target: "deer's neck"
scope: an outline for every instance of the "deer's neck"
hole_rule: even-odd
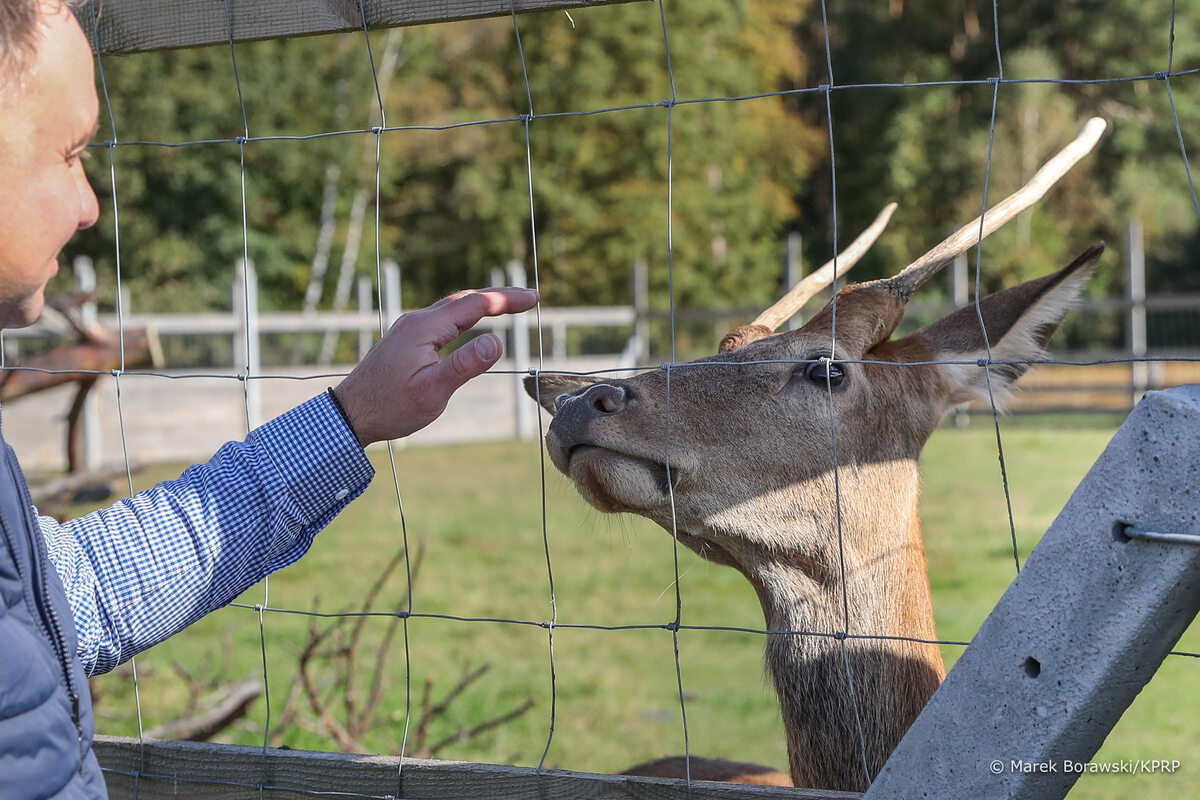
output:
[[[817,541],[816,547],[800,548],[782,559],[776,552],[749,571],[763,606],[768,630],[804,632],[817,635],[773,634],[768,637],[766,656],[781,704],[793,777],[799,786],[864,791],[899,741],[946,674],[938,647],[908,639],[936,640],[927,573],[917,514],[917,479],[915,462],[909,470],[890,465],[884,477],[891,491],[875,496],[861,486],[842,497],[891,496],[894,501],[841,508],[840,547],[837,521],[798,518],[782,523],[802,527],[781,538],[796,542]],[[842,483],[877,483],[882,477],[861,469],[847,470]],[[858,636],[907,637],[902,640]]]

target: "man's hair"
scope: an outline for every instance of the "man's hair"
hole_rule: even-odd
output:
[[[36,50],[41,33],[40,28],[44,23],[43,15],[65,7],[72,10],[88,0],[0,0],[0,98],[21,86],[31,59]]]
[[[10,85],[19,81],[36,46],[43,11],[42,7],[44,0],[0,0],[0,89],[9,88]]]

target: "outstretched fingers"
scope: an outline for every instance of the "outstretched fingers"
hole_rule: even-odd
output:
[[[438,350],[486,317],[521,312],[531,309],[538,302],[538,293],[532,290],[508,287],[494,289],[458,292],[429,307],[428,311],[434,323],[432,343]],[[448,395],[471,379],[483,373],[498,361],[502,352],[502,345],[498,337],[491,333],[482,335],[463,345],[435,364],[429,366],[427,379]]]
[[[483,318],[527,311],[537,304],[539,296],[535,290],[513,287],[501,287],[492,289],[459,291],[448,296],[428,307],[426,311],[440,320],[454,325],[457,331],[456,336],[470,329]]]
[[[480,336],[441,359],[438,352],[485,317],[525,311],[537,304],[538,293],[525,289],[503,288],[456,293],[425,309],[404,315],[336,389],[348,421],[361,444],[406,436],[432,422],[441,414],[454,391],[495,364],[502,352],[501,340],[491,333]]]

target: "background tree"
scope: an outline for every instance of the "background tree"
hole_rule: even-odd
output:
[[[829,30],[834,81],[837,85],[953,82],[947,85],[839,90],[832,97],[841,223],[849,231],[889,199],[900,200],[902,209],[862,273],[882,272],[915,256],[946,229],[980,213],[994,98],[996,118],[988,192],[993,201],[1025,180],[1043,159],[1068,140],[1087,116],[1103,115],[1112,127],[1095,155],[1080,165],[1053,195],[984,248],[987,290],[1044,271],[1098,238],[1120,246],[1130,217],[1142,220],[1152,247],[1148,267],[1152,290],[1189,289],[1200,284],[1193,258],[1182,258],[1181,244],[1195,236],[1197,221],[1163,81],[1103,81],[1151,75],[1166,70],[1172,7],[1168,1],[1080,0],[1062,3],[1012,2],[998,6],[999,47],[1007,81],[997,92],[986,81],[999,73],[992,3],[960,0],[938,7],[896,0],[885,4],[851,0],[830,5]],[[1195,64],[1200,46],[1192,32],[1200,21],[1200,8],[1176,8],[1175,70]],[[1171,82],[1184,136],[1200,117],[1200,85],[1183,75]],[[801,208],[814,215],[830,205],[828,177],[797,197]],[[805,52],[823,52],[825,37],[820,18],[810,17],[797,29]],[[1121,291],[1119,261],[1110,257],[1090,291],[1107,294]],[[805,80],[809,86],[828,81],[825,62],[810,61]],[[810,124],[825,124],[824,105],[809,104],[801,109]],[[816,252],[830,252],[828,231],[809,240]],[[813,174],[829,174],[828,154]]]
[[[819,4],[740,2],[666,2],[670,68],[656,4],[640,3],[520,16],[525,72],[508,17],[371,34],[375,68],[398,39],[395,75],[382,89],[388,129],[380,138],[380,249],[403,267],[406,307],[422,304],[459,287],[487,283],[490,272],[515,256],[530,264],[535,228],[541,286],[550,304],[626,303],[632,262],[648,262],[654,303],[664,307],[671,278],[678,306],[760,306],[778,293],[783,233],[802,230],[807,263],[820,264],[832,254],[834,210],[827,112],[832,109],[839,238],[846,242],[890,199],[902,203],[891,229],[857,272],[866,277],[892,271],[980,210],[985,174],[993,200],[1012,189],[1095,113],[1112,123],[1103,145],[1044,202],[990,241],[983,252],[986,290],[1044,271],[1100,237],[1119,246],[1132,216],[1147,227],[1150,291],[1197,290],[1197,221],[1164,80],[1122,80],[1166,71],[1173,4],[1166,0],[1073,0],[1051,5],[1024,0],[998,6],[999,49],[1007,82],[996,89],[986,81],[998,74],[993,5],[983,0],[954,0],[948,5],[850,0],[825,5],[834,86],[828,110],[819,86],[829,82],[824,21]],[[327,260],[373,276],[376,86],[362,34],[240,44],[236,51],[250,137],[278,137],[245,145],[246,234],[268,308],[299,308],[322,251],[322,215],[333,220]],[[243,247],[239,146],[243,120],[228,47],[104,58],[102,63],[119,141],[222,142],[181,147],[153,146],[115,148],[123,280],[132,287],[135,310],[226,308],[234,264]],[[1174,70],[1185,71],[1200,57],[1200,7],[1175,6]],[[104,222],[70,246],[95,257],[111,285],[116,254],[111,208]],[[1200,84],[1188,73],[1170,82],[1184,138],[1200,123]],[[1121,290],[1119,259],[1109,257],[1091,291],[1111,295]],[[97,148],[91,170],[103,200],[109,193],[106,151]],[[525,120],[532,100],[535,116],[529,126],[535,218],[530,225]],[[337,269],[315,270],[323,308],[330,305]],[[671,146],[672,269],[667,269],[668,140]],[[367,199],[361,248],[354,248],[354,198]]]
[[[672,97],[658,9],[637,4],[520,17],[521,34],[536,118],[530,126],[534,203],[543,288],[551,304],[627,302],[632,261],[648,259],[655,289],[666,290],[668,108],[661,104]],[[486,283],[490,271],[515,256],[528,260],[531,246],[525,127],[529,101],[511,20],[498,19],[404,30],[396,76],[384,93],[388,129],[381,140],[381,250],[402,264],[408,307],[466,285]],[[678,299],[707,305],[715,292],[734,302],[765,301],[776,287],[782,226],[795,213],[791,196],[811,163],[812,133],[777,97],[738,103],[680,105],[671,110],[674,177],[674,271]],[[222,307],[242,243],[239,147],[229,142],[182,147],[120,146],[115,151],[123,276],[140,308]],[[347,244],[346,218],[358,189],[374,190],[374,133],[360,132],[322,138],[251,141],[245,148],[248,248],[258,267],[266,304],[279,308],[296,307],[310,273],[329,164],[339,168],[333,260]],[[290,136],[366,128],[378,121],[372,68],[361,34],[237,45],[238,70],[250,137]],[[791,34],[803,7],[750,2],[734,4],[680,4],[669,11],[671,55],[679,100],[754,93],[799,77],[803,60]],[[185,142],[239,137],[244,127],[228,47],[103,59],[119,141]],[[89,252],[112,275],[116,242],[110,220],[73,243],[73,252]],[[362,274],[373,274],[372,212],[368,209],[365,242],[355,261]],[[92,162],[102,200],[110,194],[106,164]],[[552,115],[624,106],[642,106],[590,116]],[[377,61],[385,32],[371,36]]]

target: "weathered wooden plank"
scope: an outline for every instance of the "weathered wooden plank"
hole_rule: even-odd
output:
[[[405,759],[401,771],[399,758],[273,749],[184,742],[147,742],[143,750],[136,739],[98,737],[95,747],[113,800],[136,797],[140,800],[307,800],[325,793],[343,797],[449,800],[484,797],[494,800],[583,800],[762,800],[772,798],[795,800],[859,800],[860,794],[800,789],[787,789],[694,781],[690,795],[684,781],[677,780],[569,772],[484,764]]]
[[[363,22],[358,0],[228,0],[228,4],[219,0],[94,0],[82,4],[75,10],[94,47],[100,54],[115,54],[228,43],[231,24],[235,42],[362,30]],[[509,0],[363,0],[368,28],[375,29],[507,15],[511,13]],[[517,12],[569,9],[638,1],[633,0],[513,0]]]

